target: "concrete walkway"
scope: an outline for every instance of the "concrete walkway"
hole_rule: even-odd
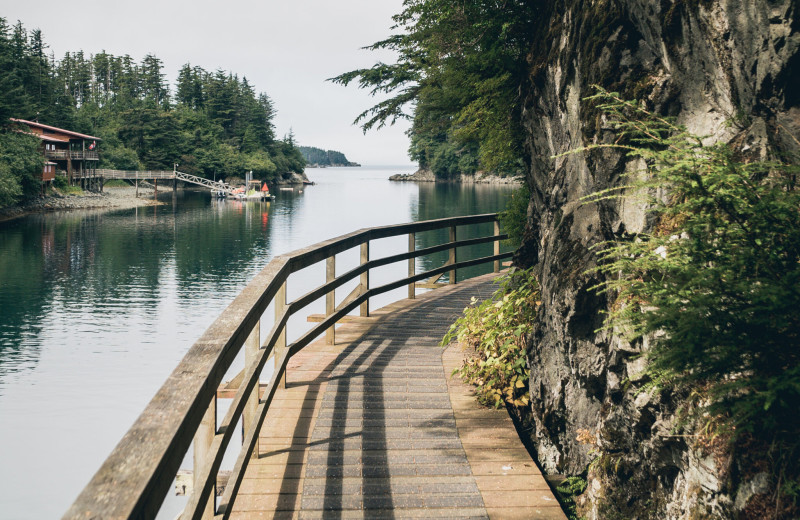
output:
[[[290,360],[286,390],[278,391],[261,431],[259,457],[250,462],[233,511],[232,518],[370,519],[437,518],[468,519],[565,519],[539,470],[522,445],[505,410],[485,409],[476,403],[470,387],[449,376],[464,356],[456,345],[443,350],[438,342],[473,297],[487,299],[496,288],[492,274],[421,295],[415,300],[402,300],[337,328],[335,346],[318,341]]]

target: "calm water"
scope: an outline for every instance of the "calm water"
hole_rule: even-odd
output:
[[[170,194],[166,194],[167,205],[112,212],[75,212],[31,216],[0,224],[0,464],[0,518],[58,518],[74,499],[194,341],[271,257],[364,227],[502,210],[512,190],[502,187],[392,183],[386,179],[392,173],[410,173],[413,168],[345,168],[307,171],[317,185],[278,193],[272,204],[213,201],[207,193],[182,192],[173,206]],[[291,277],[288,285],[290,299],[325,280],[321,264]],[[403,251],[408,245],[405,236],[371,244],[372,258]],[[404,275],[405,265],[372,271],[371,286]],[[357,264],[357,252],[337,257],[338,274]],[[418,249],[443,240],[444,232],[418,235]],[[370,303],[374,308],[405,296],[405,288]],[[290,340],[308,327],[301,319],[289,323]],[[479,251],[459,251],[459,258],[491,254],[490,244]],[[442,265],[446,252],[417,267]],[[487,272],[487,267],[464,275]],[[491,233],[491,223],[481,231]]]

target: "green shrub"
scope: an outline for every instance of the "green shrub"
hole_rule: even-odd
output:
[[[513,192],[507,204],[506,209],[499,214],[499,219],[505,231],[510,237],[505,241],[507,245],[514,247],[519,247],[522,243],[523,236],[527,221],[527,210],[530,199],[530,190],[526,184]]]
[[[44,164],[44,159],[39,149],[40,143],[39,138],[3,128],[0,132],[0,207],[12,205],[38,195],[41,189],[40,177]]]
[[[800,416],[795,408],[800,401],[800,195],[796,183],[797,169],[783,164],[741,158],[726,144],[704,145],[701,137],[691,135],[684,128],[612,93],[602,92],[593,98],[606,114],[618,136],[612,145],[598,145],[624,149],[629,156],[644,159],[648,169],[644,180],[632,180],[627,192],[646,196],[658,225],[653,233],[628,236],[601,246],[599,271],[606,278],[599,288],[616,297],[617,304],[606,325],[634,340],[648,336],[651,345],[647,354],[652,385],[661,389],[694,390],[701,398],[696,409],[709,415],[734,442],[744,434],[768,449],[779,481],[788,481],[798,474],[798,440]],[[595,200],[623,196],[611,189],[590,198]]]
[[[68,181],[66,177],[57,175],[54,178],[53,183],[53,187],[54,187],[60,190],[65,190],[68,186]]]
[[[469,356],[462,366],[454,371],[465,381],[476,386],[476,393],[480,403],[497,407],[507,403],[521,408],[529,403],[528,381],[529,373],[526,357],[526,334],[530,332],[537,308],[540,304],[538,285],[530,270],[513,269],[499,280],[500,287],[489,300],[465,309],[464,315],[454,323],[442,341],[442,347],[457,339],[465,347],[474,349],[474,354]],[[473,298],[473,305],[477,303]]]

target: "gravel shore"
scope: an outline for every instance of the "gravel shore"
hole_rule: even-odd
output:
[[[80,209],[129,209],[137,207],[159,204],[159,202],[153,200],[153,190],[139,187],[139,198],[136,197],[136,187],[106,187],[103,193],[85,192],[81,194],[59,195],[54,195],[37,198],[20,205],[0,209],[0,221],[7,220],[33,213]]]

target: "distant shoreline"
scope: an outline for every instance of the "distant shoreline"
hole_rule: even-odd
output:
[[[457,177],[448,179],[437,178],[431,170],[424,169],[420,169],[411,174],[396,174],[389,177],[389,181],[402,182],[434,182],[449,183],[472,184],[506,185],[517,186],[522,186],[524,181],[522,177],[505,177],[484,172],[478,172],[474,174],[462,174]]]
[[[362,165],[358,163],[350,163],[346,164],[323,165],[317,164],[306,164],[306,168],[320,169],[331,168],[336,168],[357,167],[361,167]]]

